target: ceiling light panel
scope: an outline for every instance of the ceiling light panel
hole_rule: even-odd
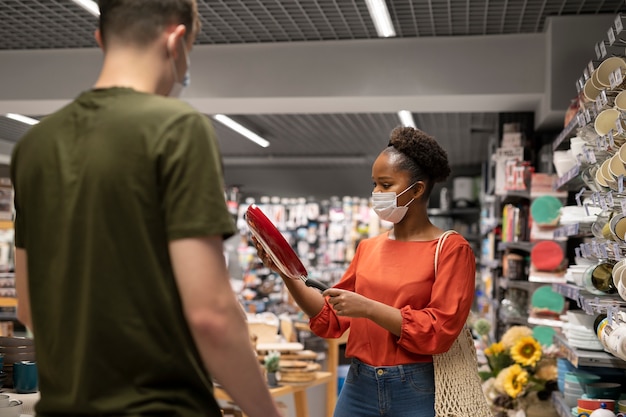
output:
[[[378,37],[364,0],[298,0],[288,1],[266,0],[198,0],[198,7],[203,27],[196,44],[222,44],[367,39]],[[394,25],[397,37],[462,36],[543,32],[547,16],[598,13],[614,14],[626,11],[626,3],[622,0],[607,0],[600,2],[596,0],[510,0],[503,2],[480,0],[448,0],[444,1],[406,0],[386,0]],[[71,0],[0,0],[0,49],[58,49],[98,47],[92,35],[97,26],[97,18]]]

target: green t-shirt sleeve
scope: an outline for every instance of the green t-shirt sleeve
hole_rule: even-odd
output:
[[[18,143],[13,150],[11,161],[10,172],[11,179],[14,189],[14,208],[15,212],[14,225],[14,234],[15,246],[22,249],[25,248],[25,226],[23,220],[23,215],[21,212],[21,206],[18,201],[17,187],[16,186],[17,180],[16,175],[17,155],[19,147]]]
[[[206,117],[198,113],[190,113],[176,119],[166,130],[159,152],[159,170],[163,209],[168,239],[172,240],[184,238],[217,235],[227,238],[235,232],[234,222],[227,209],[224,194],[221,159],[211,124]]]

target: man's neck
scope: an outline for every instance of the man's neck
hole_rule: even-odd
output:
[[[140,92],[162,94],[166,94],[162,91],[163,66],[167,63],[147,52],[143,53],[139,53],[135,50],[129,49],[119,49],[105,54],[103,65],[99,76],[93,88],[128,87]]]

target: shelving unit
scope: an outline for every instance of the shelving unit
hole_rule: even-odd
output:
[[[560,417],[571,417],[572,415],[570,407],[566,403],[563,394],[559,391],[553,391],[552,396],[552,401],[555,408]]]
[[[570,363],[576,367],[584,366],[593,367],[605,367],[626,369],[626,362],[606,352],[598,351],[591,351],[574,348],[568,345],[566,339],[560,335],[556,334],[554,338],[555,344],[563,355]]]

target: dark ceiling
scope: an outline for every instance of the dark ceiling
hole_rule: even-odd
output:
[[[271,148],[263,149],[245,140],[219,123],[214,123],[225,161],[227,182],[239,184],[252,195],[268,194],[303,195],[361,195],[370,190],[369,164],[387,142],[389,131],[400,123],[395,113],[323,113],[319,114],[282,114],[230,115],[266,137],[272,142]],[[344,41],[378,38],[364,0],[198,0],[202,23],[202,31],[196,41],[200,45]],[[386,0],[398,38],[501,35],[542,32],[548,16],[619,13],[625,9],[623,0]],[[0,50],[19,50],[96,48],[92,35],[98,19],[69,0],[0,0]],[[476,166],[488,158],[487,143],[496,131],[498,118],[496,113],[438,113],[413,113],[417,126],[435,136],[448,151],[452,166]],[[18,140],[25,127],[0,117],[0,139],[9,143]],[[363,184],[355,188],[355,180]]]

